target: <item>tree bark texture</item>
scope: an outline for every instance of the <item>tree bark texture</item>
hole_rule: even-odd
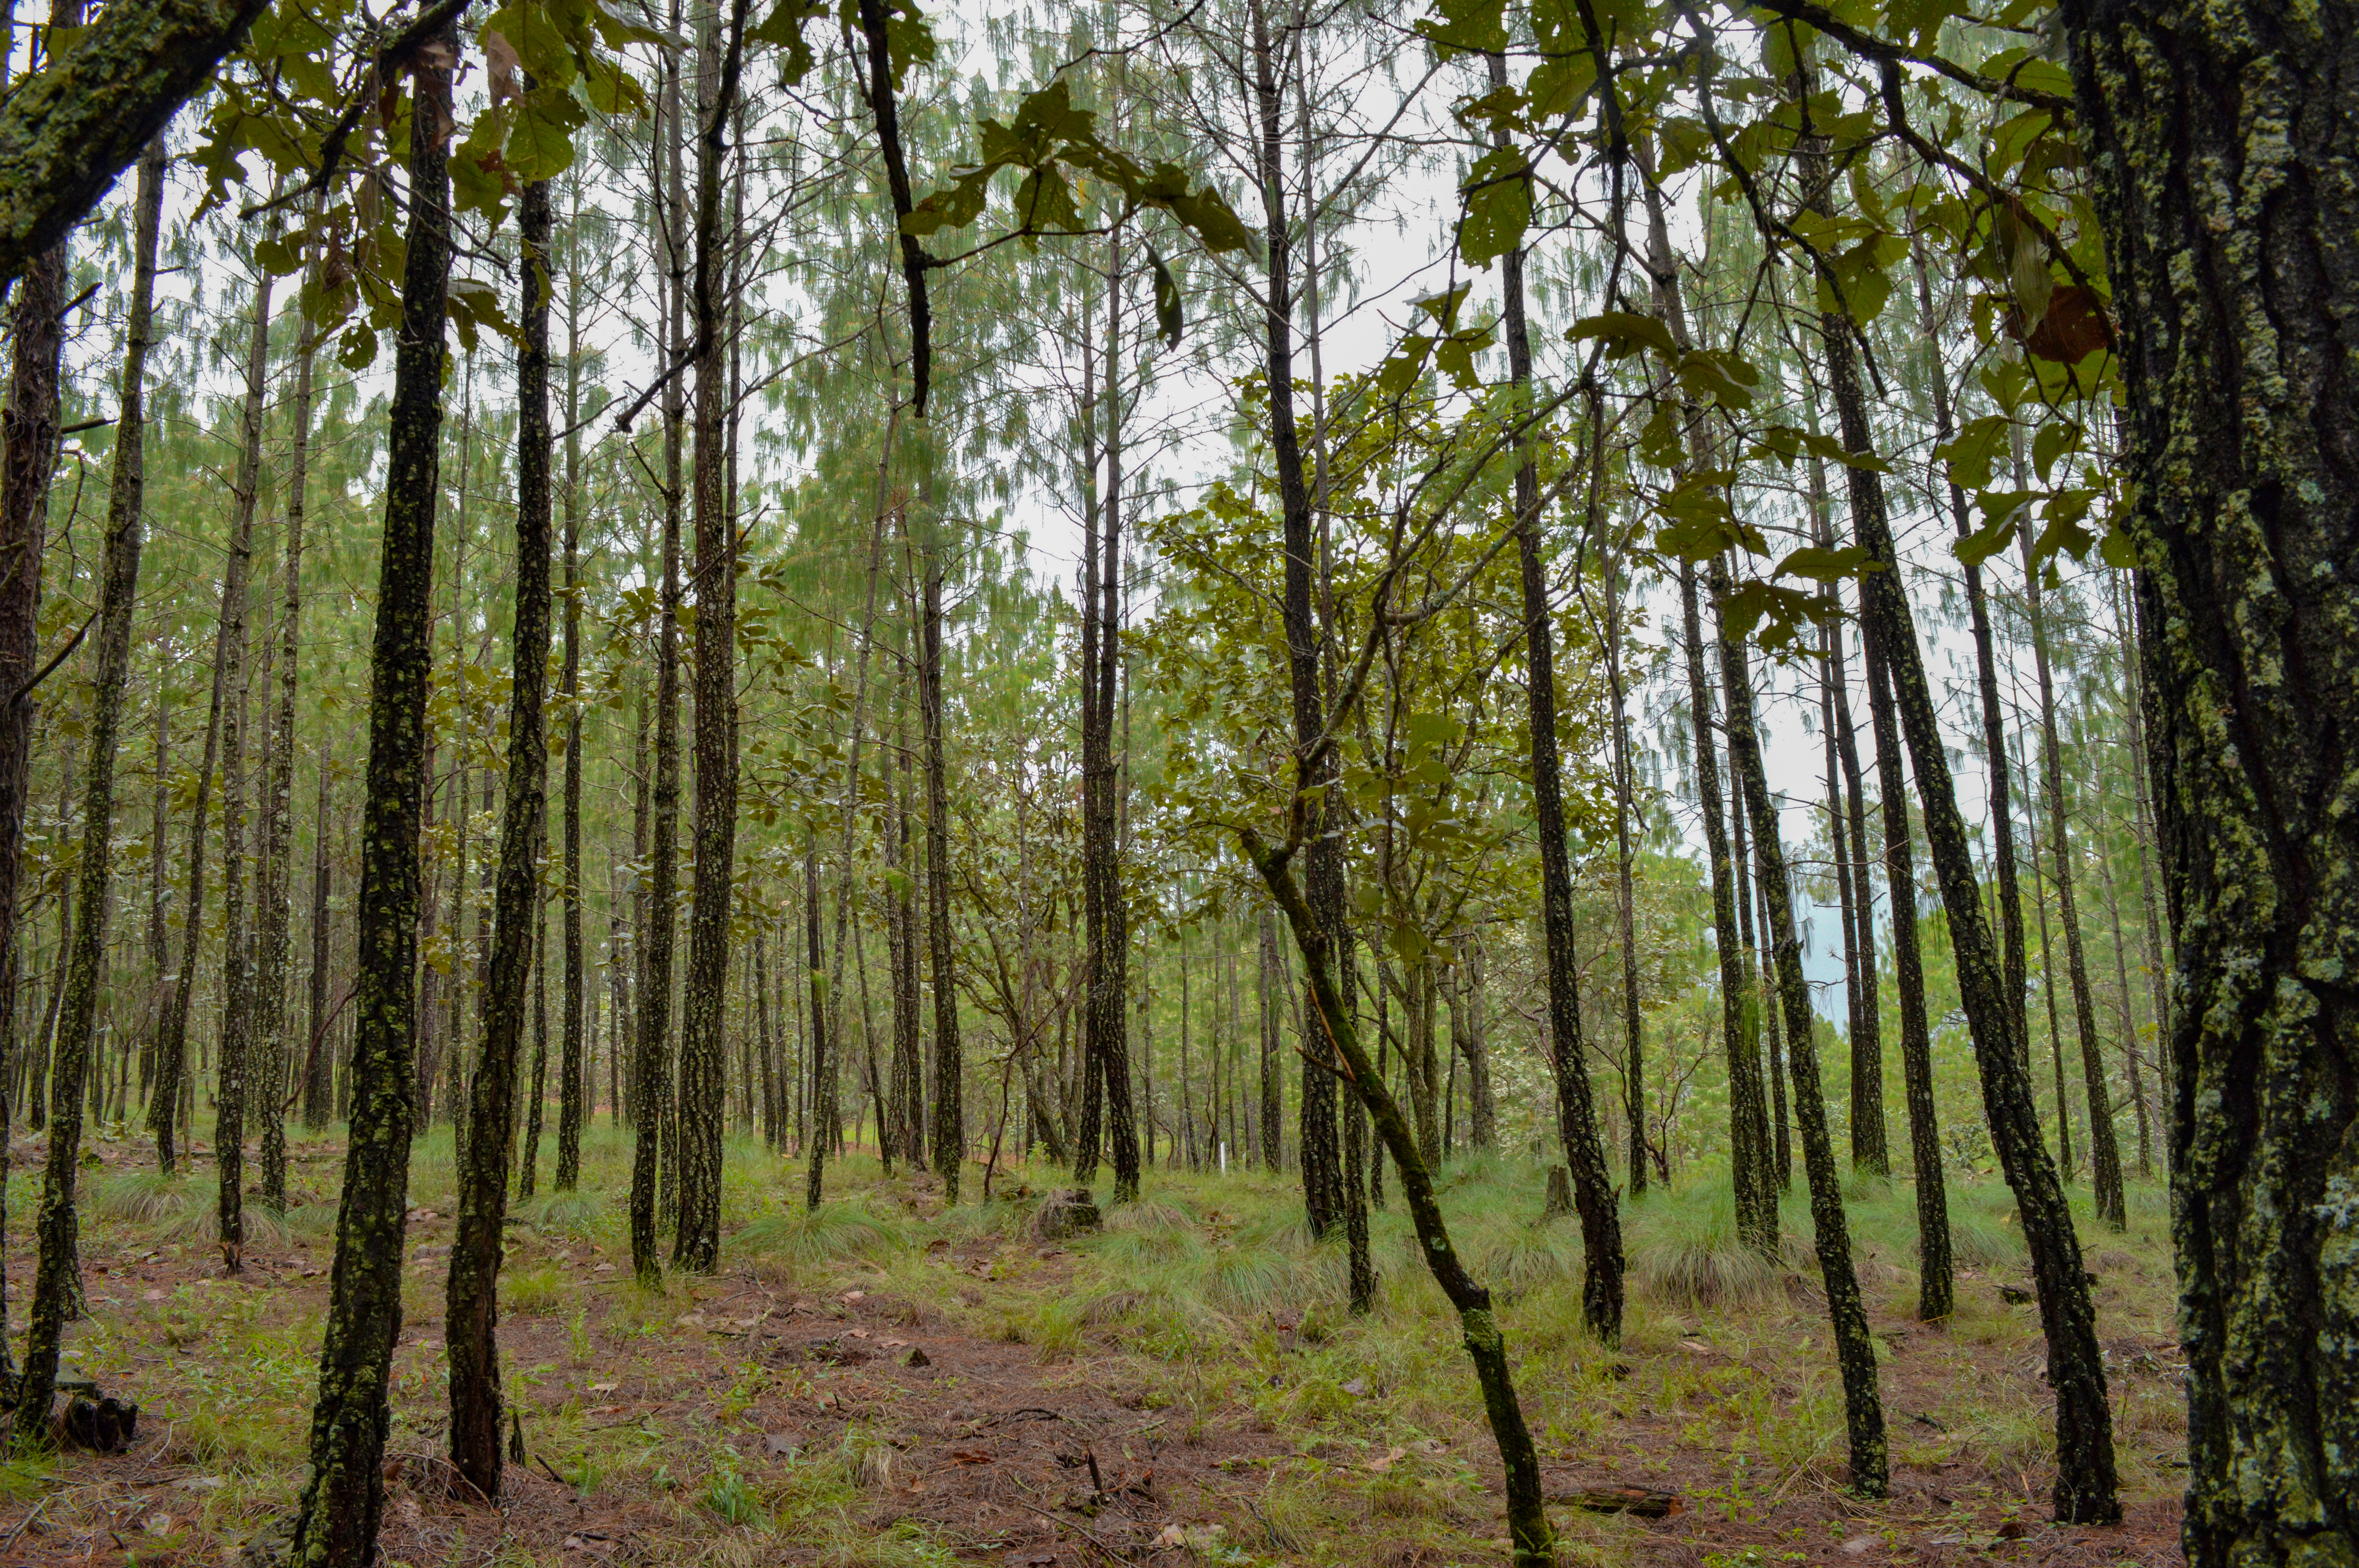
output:
[[[2136,550],[2147,735],[2164,884],[2176,952],[2169,1048],[2174,1228],[2190,1377],[2190,1482],[2182,1535],[2190,1564],[2326,1563],[2359,1559],[2359,1041],[2349,977],[2359,970],[2359,824],[2349,806],[2359,664],[2353,343],[2359,124],[2347,111],[2359,34],[2352,8],[2074,0],[2060,7],[2113,285],[2128,395],[2125,533]]]
[[[402,1319],[402,1277],[411,1126],[420,829],[426,782],[426,701],[431,671],[432,577],[450,254],[447,157],[451,75],[457,58],[455,15],[430,42],[415,67],[403,306],[388,429],[386,513],[372,665],[370,739],[357,910],[358,975],[348,1146],[307,1480],[292,1534],[295,1568],[370,1568],[385,1498],[383,1456],[390,1422],[387,1380]]]

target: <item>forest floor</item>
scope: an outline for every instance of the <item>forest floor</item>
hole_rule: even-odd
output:
[[[944,1209],[929,1179],[883,1175],[865,1156],[834,1168],[820,1216],[799,1213],[803,1167],[732,1144],[723,1272],[648,1291],[632,1281],[619,1206],[628,1141],[602,1128],[586,1143],[583,1191],[519,1203],[503,1281],[502,1365],[527,1451],[500,1509],[453,1496],[440,1448],[448,1387],[441,1328],[452,1179],[447,1130],[421,1142],[413,1168],[407,1318],[393,1379],[392,1483],[383,1561],[399,1565],[801,1564],[1358,1564],[1413,1568],[1506,1562],[1496,1459],[1451,1317],[1417,1261],[1397,1203],[1375,1217],[1380,1310],[1361,1321],[1343,1311],[1340,1258],[1301,1232],[1299,1189],[1283,1178],[1161,1173],[1098,1234],[1049,1242],[1033,1232],[1047,1171],[997,1173],[995,1201]],[[1676,1494],[1662,1519],[1552,1507],[1566,1564],[1999,1563],[2041,1568],[2175,1563],[2185,1427],[2161,1195],[2134,1188],[2128,1235],[2082,1223],[2097,1291],[2128,1521],[2116,1529],[2063,1529],[2048,1522],[2051,1410],[2035,1310],[2000,1293],[2027,1278],[2005,1188],[1989,1177],[1951,1186],[1960,1310],[1940,1328],[1914,1323],[1913,1195],[1906,1183],[1857,1184],[1851,1213],[1880,1352],[1894,1495],[1873,1504],[1847,1495],[1842,1410],[1801,1203],[1788,1200],[1787,1268],[1773,1271],[1729,1245],[1726,1202],[1709,1171],[1626,1209],[1632,1284],[1624,1345],[1608,1353],[1580,1331],[1578,1228],[1542,1222],[1539,1168],[1484,1159],[1447,1168],[1445,1200],[1462,1252],[1494,1288],[1552,1498],[1605,1487]],[[0,1564],[221,1564],[286,1509],[302,1479],[342,1145],[298,1143],[292,1208],[251,1216],[246,1270],[223,1278],[214,1244],[210,1167],[167,1184],[137,1140],[94,1139],[82,1232],[90,1315],[71,1328],[68,1362],[142,1411],[129,1452],[0,1465]],[[11,1303],[23,1303],[34,1263],[17,1219],[5,1254]],[[17,1145],[10,1215],[30,1212],[38,1142]]]

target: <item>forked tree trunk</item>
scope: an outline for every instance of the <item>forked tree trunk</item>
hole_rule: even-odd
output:
[[[413,68],[408,222],[394,391],[389,417],[386,501],[370,699],[370,744],[358,899],[358,989],[347,1158],[337,1221],[337,1247],[310,1447],[310,1471],[292,1532],[295,1568],[370,1568],[385,1498],[384,1452],[390,1424],[388,1371],[401,1321],[411,1100],[419,872],[419,840],[426,784],[426,702],[431,670],[431,581],[440,436],[450,236],[446,142],[457,35],[455,17],[429,42]]]

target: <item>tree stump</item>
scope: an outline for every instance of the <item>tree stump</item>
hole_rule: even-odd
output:
[[[1102,1215],[1090,1189],[1074,1188],[1058,1190],[1049,1195],[1034,1217],[1031,1228],[1037,1239],[1060,1240],[1101,1229]]]

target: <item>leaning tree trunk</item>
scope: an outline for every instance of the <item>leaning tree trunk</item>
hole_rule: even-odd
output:
[[[548,181],[527,183],[519,202],[520,273],[525,295],[517,369],[517,506],[508,741],[493,935],[483,990],[483,1044],[469,1087],[469,1134],[459,1167],[457,1223],[446,1281],[446,1340],[451,1465],[484,1498],[497,1499],[501,1490],[503,1405],[496,1339],[498,1275],[503,1260],[518,1060],[539,905],[538,873],[547,832],[545,703],[550,636],[551,451],[548,395],[551,216]]]
[[[2343,257],[2359,223],[2353,118],[2339,108],[2359,40],[2349,5],[2302,8],[2247,0],[2201,9],[2136,0],[2073,0],[2060,8],[2118,312],[2129,412],[2123,531],[2136,552],[2147,733],[2178,977],[2169,1010],[2173,1219],[2188,1361],[2190,1474],[2182,1538],[2194,1568],[2354,1560],[2359,1542],[2359,1017],[2348,997],[2359,959],[2359,818],[2349,806],[2359,690],[2352,568],[2359,514],[2349,336],[2355,276]]]
[[[1562,773],[1558,748],[1553,623],[1541,547],[1541,512],[1536,462],[1527,451],[1516,475],[1516,522],[1527,673],[1528,726],[1535,829],[1539,840],[1549,1046],[1559,1135],[1567,1161],[1584,1241],[1583,1313],[1590,1331],[1608,1346],[1618,1344],[1624,1310],[1623,1250],[1617,1203],[1601,1140],[1583,1055],[1571,872],[1562,803]],[[1526,252],[1517,248],[1503,257],[1504,297],[1511,376],[1527,404],[1533,381],[1523,278]],[[1490,67],[1494,82],[1504,82],[1504,60],[1493,55]]]
[[[82,1098],[103,970],[111,884],[114,775],[130,657],[131,631],[144,535],[144,366],[152,341],[152,297],[166,161],[165,135],[159,132],[140,159],[134,209],[134,274],[125,328],[101,591],[95,676],[91,708],[76,914],[52,1068],[53,1098],[38,1229],[38,1262],[22,1377],[16,1390],[14,1430],[18,1439],[45,1444],[64,1326],[80,1301],[75,1192],[82,1124]]]
[[[446,146],[438,127],[449,124],[457,32],[454,16],[413,69],[408,222],[393,401],[389,411],[386,503],[370,701],[370,737],[359,888],[357,1010],[351,1070],[351,1116],[329,1310],[310,1440],[310,1472],[294,1524],[291,1558],[298,1568],[368,1568],[374,1562],[385,1494],[383,1456],[391,1420],[387,1377],[400,1329],[412,1086],[421,824],[427,753],[426,703],[431,671],[432,576],[451,243]]]
[[[1489,1292],[1468,1275],[1451,1243],[1430,1174],[1408,1122],[1359,1041],[1354,1022],[1335,982],[1332,932],[1295,884],[1289,863],[1291,849],[1271,849],[1246,828],[1241,846],[1287,920],[1306,966],[1310,1006],[1305,1018],[1324,1035],[1343,1076],[1366,1108],[1395,1161],[1423,1260],[1458,1316],[1505,1472],[1506,1512],[1516,1568],[1555,1568],[1554,1537],[1545,1515],[1537,1450],[1516,1395],[1506,1345],[1495,1320]],[[1294,808],[1299,823],[1306,802],[1299,793]]]

